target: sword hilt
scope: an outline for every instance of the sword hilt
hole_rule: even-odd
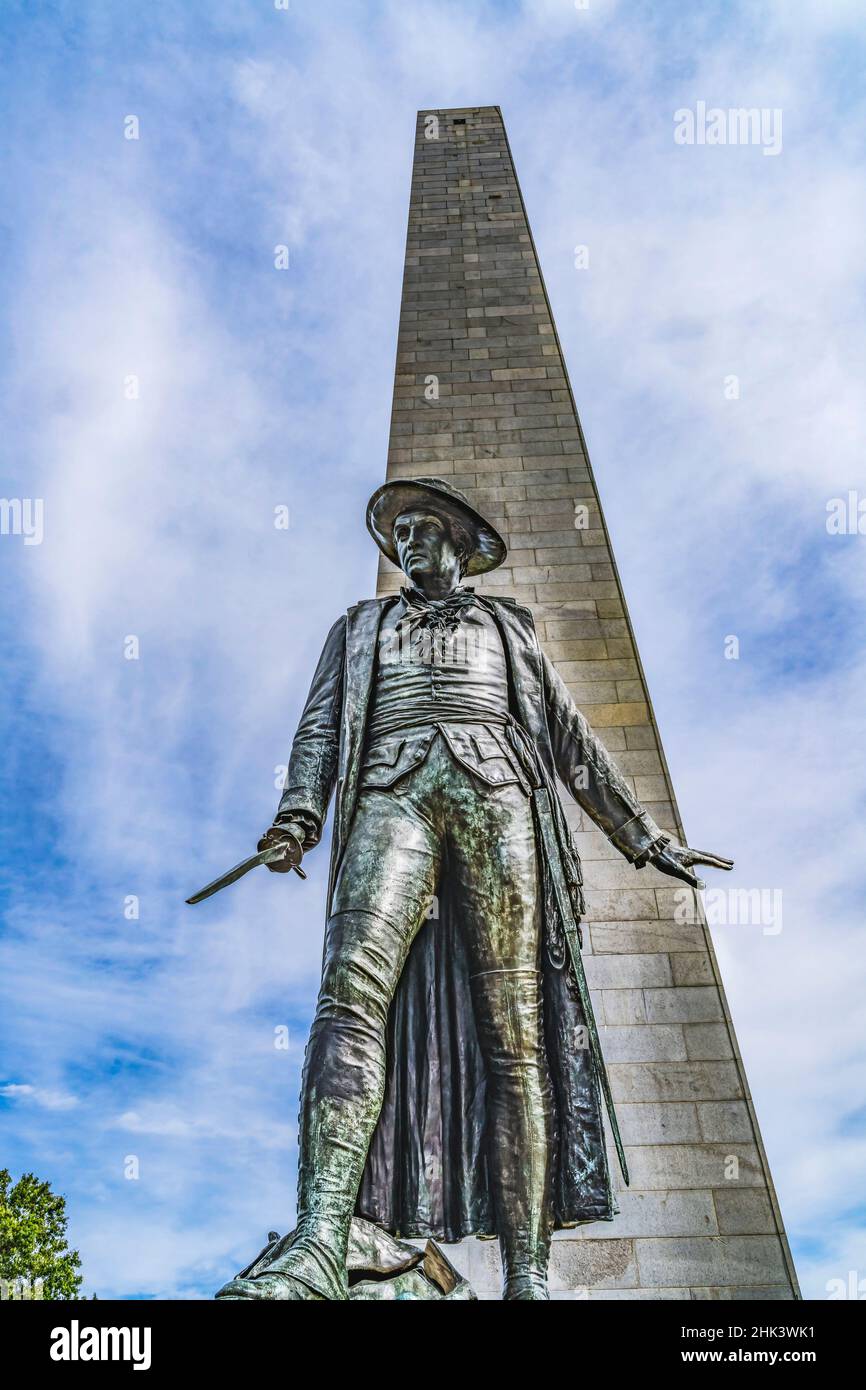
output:
[[[260,847],[268,840],[271,830],[276,829],[285,831],[296,841],[300,854],[297,863],[292,862],[291,867],[303,880],[308,876],[300,866],[300,858],[302,857],[305,832],[304,826],[297,822],[290,821],[275,827],[271,826],[260,842]],[[278,840],[273,843],[275,848],[279,847],[280,841]],[[290,853],[294,853],[293,848]]]

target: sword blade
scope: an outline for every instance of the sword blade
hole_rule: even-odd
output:
[[[260,851],[244,860],[186,900],[187,904],[194,905],[208,898],[227,886],[235,882],[257,866],[275,861],[286,857],[286,845],[275,845]]]

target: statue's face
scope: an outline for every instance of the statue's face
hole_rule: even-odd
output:
[[[400,566],[409,579],[416,584],[427,578],[443,579],[453,577],[455,582],[459,580],[461,569],[461,556],[446,519],[433,512],[413,509],[398,516],[394,523],[393,534]]]

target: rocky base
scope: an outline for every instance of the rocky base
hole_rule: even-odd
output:
[[[349,1298],[365,1301],[434,1300],[474,1301],[477,1296],[468,1283],[454,1268],[434,1241],[428,1240],[423,1250],[399,1239],[370,1222],[355,1216],[351,1224],[347,1261]],[[275,1232],[270,1232],[267,1245],[236,1278],[250,1280],[265,1271],[278,1246],[285,1248],[285,1241]]]

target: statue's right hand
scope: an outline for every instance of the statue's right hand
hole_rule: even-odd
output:
[[[304,826],[297,822],[292,822],[299,833],[295,836],[287,824],[273,825],[268,829],[258,842],[257,847],[259,851],[284,844],[289,848],[303,845],[304,833]],[[267,863],[266,867],[272,872],[281,873],[289,872],[291,868],[299,863],[300,859],[293,855],[282,860],[277,860]]]

